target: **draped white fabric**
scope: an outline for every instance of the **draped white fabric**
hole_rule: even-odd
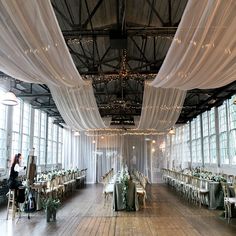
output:
[[[69,129],[64,128],[63,131],[63,151],[64,163],[62,163],[62,167],[66,169],[71,169],[75,168],[82,169],[87,168],[87,182],[90,183],[95,183],[96,181],[96,155],[95,157],[96,144],[93,143],[91,137],[86,136],[81,132],[81,136],[74,136],[74,132],[73,132]]]
[[[160,132],[166,131],[170,128],[174,126],[180,114],[185,97],[186,92],[178,89],[166,88],[156,88],[151,86],[147,83],[145,83],[144,94],[143,98],[142,111],[140,121],[138,128],[141,129],[155,129]]]
[[[87,84],[80,88],[72,89],[74,88],[63,87],[49,86],[49,87],[58,109],[61,113],[66,122],[72,129],[77,130],[83,130],[99,128],[105,128],[105,126],[98,111],[97,104],[94,96],[93,89],[90,83]]]
[[[80,169],[87,168],[87,181],[90,183],[99,182],[102,176],[112,168],[117,172],[121,169],[122,165],[126,164],[130,170],[136,169],[148,176],[150,181],[152,180],[155,171],[152,166],[158,167],[158,161],[161,157],[159,145],[163,140],[163,136],[157,135],[150,136],[138,135],[124,135],[102,136],[97,133],[93,136],[87,136],[82,132],[80,132],[80,136],[74,136],[74,132],[69,129],[64,128],[63,131],[64,142],[63,149],[64,159],[63,168],[67,169],[70,168],[78,168]],[[155,139],[155,143],[151,142]]]
[[[40,1],[34,0],[17,1],[13,0],[2,0],[0,3],[0,37],[1,41],[0,54],[0,70],[9,75],[15,78],[26,82],[37,83],[43,83],[47,84],[52,92],[53,98],[60,112],[66,123],[71,124],[78,129],[101,128],[105,127],[100,116],[95,100],[91,84],[86,85],[77,71],[66,45],[49,0]],[[74,117],[74,112],[79,107],[87,107],[89,110],[79,109]],[[89,91],[89,94],[85,94],[85,91]]]
[[[236,55],[236,40],[235,36],[236,30],[236,1],[232,0],[189,0],[180,24],[164,62],[158,74],[155,79],[151,84],[156,87],[177,88],[187,90],[196,88],[207,89],[220,87],[233,82],[236,78],[236,65],[235,61]]]

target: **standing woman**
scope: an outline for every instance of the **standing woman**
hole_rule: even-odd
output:
[[[11,168],[10,172],[10,176],[8,181],[8,185],[9,189],[15,189],[16,191],[16,199],[18,199],[18,190],[21,185],[22,187],[22,185],[21,181],[18,180],[18,176],[21,171],[26,169],[26,167],[22,167],[21,165],[22,157],[21,153],[19,153],[15,155]]]

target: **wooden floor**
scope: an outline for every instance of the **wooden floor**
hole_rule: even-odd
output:
[[[0,235],[30,236],[37,235],[43,236],[50,235],[82,235],[80,236],[89,235],[155,235],[161,236],[163,235],[180,236],[185,235],[189,236],[194,235],[221,236],[236,235],[236,219],[233,219],[229,225],[224,218],[220,217],[221,211],[210,210],[191,205],[179,197],[174,191],[170,189],[164,184],[156,184],[148,187],[148,197],[146,209],[141,208],[139,212],[113,212],[110,199],[104,204],[101,185],[87,185],[86,189],[77,190],[74,195],[65,201],[57,214],[57,221],[48,223],[47,224],[45,214],[43,211],[32,214],[30,220],[25,213],[21,217],[14,220],[6,220],[6,206],[0,208]]]

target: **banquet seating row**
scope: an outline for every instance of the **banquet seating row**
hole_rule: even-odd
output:
[[[86,170],[88,169],[81,169],[83,170],[61,171],[57,171],[49,172],[46,174],[42,174],[37,177],[38,181],[33,184],[32,188],[38,192],[44,194],[49,197],[50,196],[54,198],[58,198],[62,200],[65,197],[73,193],[74,190],[79,187],[84,185],[86,181]]]
[[[142,173],[136,170],[133,170],[132,175],[133,182],[136,184],[136,190],[139,198],[140,197],[142,200],[144,208],[146,205],[146,200],[147,196],[146,191],[146,185],[148,182],[148,178]]]
[[[171,186],[184,197],[189,201],[190,201],[194,202],[200,206],[202,205],[200,204],[209,205],[209,180],[200,178],[172,170],[166,169],[162,169],[162,177],[165,182],[169,185]]]

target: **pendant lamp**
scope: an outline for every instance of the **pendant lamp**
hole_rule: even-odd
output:
[[[9,92],[6,93],[2,96],[1,103],[5,105],[12,106],[18,105],[18,101],[14,93],[9,91]]]

